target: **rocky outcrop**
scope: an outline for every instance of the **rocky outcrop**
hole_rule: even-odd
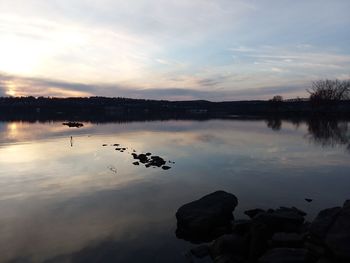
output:
[[[260,258],[258,262],[261,263],[303,263],[307,262],[307,250],[305,249],[284,248],[276,248],[269,251]]]
[[[325,238],[325,242],[327,246],[332,252],[336,257],[337,259],[342,260],[346,260],[350,263],[350,200],[345,202],[343,207],[340,211],[335,221],[329,230]]]
[[[178,225],[177,236],[193,242],[208,242],[220,233],[219,229],[225,229],[224,234],[216,238],[211,244],[192,249],[190,254],[202,257],[210,256],[213,262],[220,263],[339,263],[350,262],[350,200],[346,201],[342,207],[336,207],[322,210],[311,224],[305,221],[306,213],[294,207],[282,207],[268,210],[254,209],[244,212],[252,219],[232,221],[232,212],[237,204],[237,198],[233,195],[222,191],[218,191],[183,206],[177,212]],[[226,227],[232,222],[231,228]]]
[[[176,233],[177,237],[194,242],[199,242],[210,241],[231,229],[231,223],[233,219],[232,213],[239,202],[234,195],[223,191],[217,191],[205,196],[200,199],[184,205],[178,209],[176,214],[177,224],[177,228]]]

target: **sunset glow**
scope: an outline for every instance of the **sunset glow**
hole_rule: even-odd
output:
[[[348,30],[350,20],[347,12],[350,8],[350,1],[309,1],[296,4],[292,2],[258,1],[188,1],[181,0],[176,2],[158,0],[146,1],[132,1],[126,4],[122,1],[63,1],[56,3],[49,1],[35,1],[5,0],[0,2],[0,95],[70,96],[91,95],[183,99],[207,99],[211,100],[265,98],[277,93],[287,97],[306,96],[305,90],[312,81],[319,78],[349,79],[350,57]],[[17,87],[16,91],[8,87],[6,81],[10,78]],[[25,81],[26,85],[17,85]],[[55,85],[46,86],[48,82]]]

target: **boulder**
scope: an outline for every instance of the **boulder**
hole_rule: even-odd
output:
[[[256,261],[266,250],[268,246],[268,241],[271,236],[271,232],[269,228],[266,224],[257,222],[253,222],[250,228],[250,240],[248,258],[249,258],[249,262],[256,262]]]
[[[303,245],[304,239],[304,235],[302,234],[297,233],[293,233],[277,232],[279,233],[275,233],[272,237],[272,245],[275,247],[286,247],[295,248],[302,247]]]
[[[303,263],[307,262],[307,250],[303,249],[285,248],[276,248],[266,252],[259,260],[258,262],[261,263]]]
[[[203,258],[207,256],[209,256],[209,251],[210,253],[209,246],[207,245],[200,245],[202,246],[198,246],[194,248],[193,248],[190,250],[193,255],[198,258]]]
[[[264,213],[266,211],[261,209],[256,208],[258,209],[253,209],[245,211],[244,214],[246,214],[248,217],[253,218],[258,214],[260,213]]]
[[[224,254],[219,256],[214,259],[214,263],[242,263],[243,261],[243,259],[241,257],[230,254]]]
[[[338,215],[341,210],[341,207],[333,207],[335,208],[331,208],[325,209],[319,212],[319,213],[315,219],[311,224],[309,229],[311,237],[314,239],[317,239],[322,240],[326,235],[331,226],[335,221]]]
[[[151,160],[149,160],[149,163],[151,166],[155,166],[160,167],[166,164],[166,161],[162,158],[158,156],[151,156]]]
[[[269,227],[269,228],[272,233],[277,232],[299,232],[302,227],[304,220],[304,216],[306,213],[294,207],[290,208],[282,207],[276,210],[269,210],[265,212],[258,213],[252,220],[259,223],[264,224]]]
[[[234,195],[223,191],[217,191],[205,196],[200,199],[181,206],[176,213],[177,225],[176,233],[177,237],[197,243],[200,242],[210,241],[224,233],[231,230],[231,223],[233,219],[232,213],[239,202]]]
[[[248,233],[249,233],[251,225],[251,220],[246,220],[242,219],[240,220],[235,220],[232,228],[232,232],[239,235],[244,235]]]
[[[221,255],[227,254],[240,255],[244,256],[246,253],[246,245],[247,241],[241,236],[234,234],[227,234],[222,236],[221,236],[213,242],[213,243],[210,247],[210,253],[213,259],[216,258]]]
[[[336,258],[344,261],[349,262],[350,260],[350,200],[347,200],[344,204],[342,208],[334,221],[326,235],[325,242],[328,248],[332,251]]]

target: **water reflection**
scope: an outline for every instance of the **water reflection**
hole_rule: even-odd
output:
[[[269,118],[268,120],[267,118],[266,124],[267,122],[267,127],[268,127],[275,131],[279,131],[281,129],[282,125],[282,120],[279,118]]]
[[[350,132],[348,126],[348,122],[344,121],[340,121],[332,119],[309,119],[308,122],[308,131],[310,135],[310,139],[317,144],[326,147],[334,147],[340,145],[345,145],[349,151],[350,147]]]
[[[253,120],[169,121],[95,124],[85,123],[81,129],[71,129],[55,122],[43,123],[0,123],[0,234],[1,262],[184,262],[183,254],[191,245],[174,237],[176,224],[174,215],[178,207],[219,189],[234,193],[239,198],[239,204],[235,211],[235,218],[242,218],[244,209],[257,207],[266,208],[282,206],[295,206],[308,212],[311,217],[322,208],[336,206],[348,198],[349,172],[349,156],[339,147],[320,147],[310,142],[308,135],[329,138],[309,127],[332,127],[334,133],[339,137],[339,129],[343,137],[349,135],[341,121],[337,125],[311,124],[301,120],[296,128],[295,121],[283,121],[278,132],[266,127],[266,120]],[[117,151],[112,147],[102,147],[103,144],[112,145],[116,143],[135,149],[140,153],[152,152],[177,163],[170,170],[152,169],[132,165],[133,157],[130,153]],[[305,202],[306,196],[314,199],[312,203]],[[74,140],[71,148],[71,135]]]
[[[304,123],[307,125],[307,131],[306,138],[308,138],[310,142],[314,143],[323,147],[331,147],[344,146],[350,154],[350,138],[349,121],[345,120],[332,119],[328,118],[310,118],[306,119],[298,119],[286,120],[283,122],[290,122],[297,128]],[[277,117],[265,120],[267,127],[275,131],[281,130],[282,124],[282,119]]]

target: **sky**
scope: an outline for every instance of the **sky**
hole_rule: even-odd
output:
[[[350,79],[350,1],[346,0],[175,0],[0,0],[0,96],[103,96],[179,100],[205,99],[213,101],[255,99],[268,99],[275,95],[281,95],[286,98],[305,97],[313,80],[330,78]]]

